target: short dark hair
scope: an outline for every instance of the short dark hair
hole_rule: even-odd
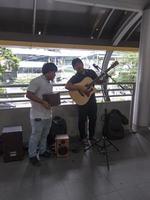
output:
[[[76,58],[72,60],[72,65],[74,69],[74,66],[78,63],[83,63],[81,59],[80,58]]]
[[[54,63],[50,62],[51,63],[45,63],[42,68],[42,73],[45,74],[51,71],[57,72],[57,67]]]

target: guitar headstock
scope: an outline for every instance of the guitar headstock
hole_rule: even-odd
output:
[[[103,74],[102,72],[101,74],[98,78],[104,77],[102,76],[104,75],[113,68],[119,64],[119,63],[120,62],[116,61],[115,62],[111,64],[111,66],[104,71],[103,70]]]
[[[112,63],[110,67],[106,69],[108,70],[104,71],[107,72],[119,64],[119,62],[118,61],[114,61],[116,62]]]
[[[110,67],[112,68],[113,67],[117,66],[119,63],[120,62],[116,61],[112,63]]]
[[[114,63],[113,62],[109,68],[109,70],[113,68],[119,64],[118,60],[117,62],[116,60]]]

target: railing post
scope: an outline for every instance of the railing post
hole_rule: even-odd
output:
[[[137,84],[133,83],[133,91],[131,101],[130,108],[129,121],[129,132],[134,133],[135,133],[132,129],[133,115],[133,108],[134,104],[135,90],[136,85]]]

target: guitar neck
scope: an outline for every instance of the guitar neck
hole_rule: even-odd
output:
[[[116,60],[110,67],[103,72],[95,79],[89,84],[89,88],[90,87],[96,83],[99,79],[103,77],[106,73],[119,64],[118,60],[117,62]]]

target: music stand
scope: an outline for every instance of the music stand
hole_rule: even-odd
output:
[[[104,125],[103,123],[102,137],[91,144],[86,148],[84,149],[84,153],[85,152],[93,147],[96,147],[99,152],[105,155],[107,166],[108,171],[110,168],[108,155],[109,151],[107,150],[107,146],[111,146],[117,151],[119,151],[119,149],[109,140],[107,136],[108,128],[108,118],[107,109],[105,109],[104,116],[103,120],[102,118]]]

